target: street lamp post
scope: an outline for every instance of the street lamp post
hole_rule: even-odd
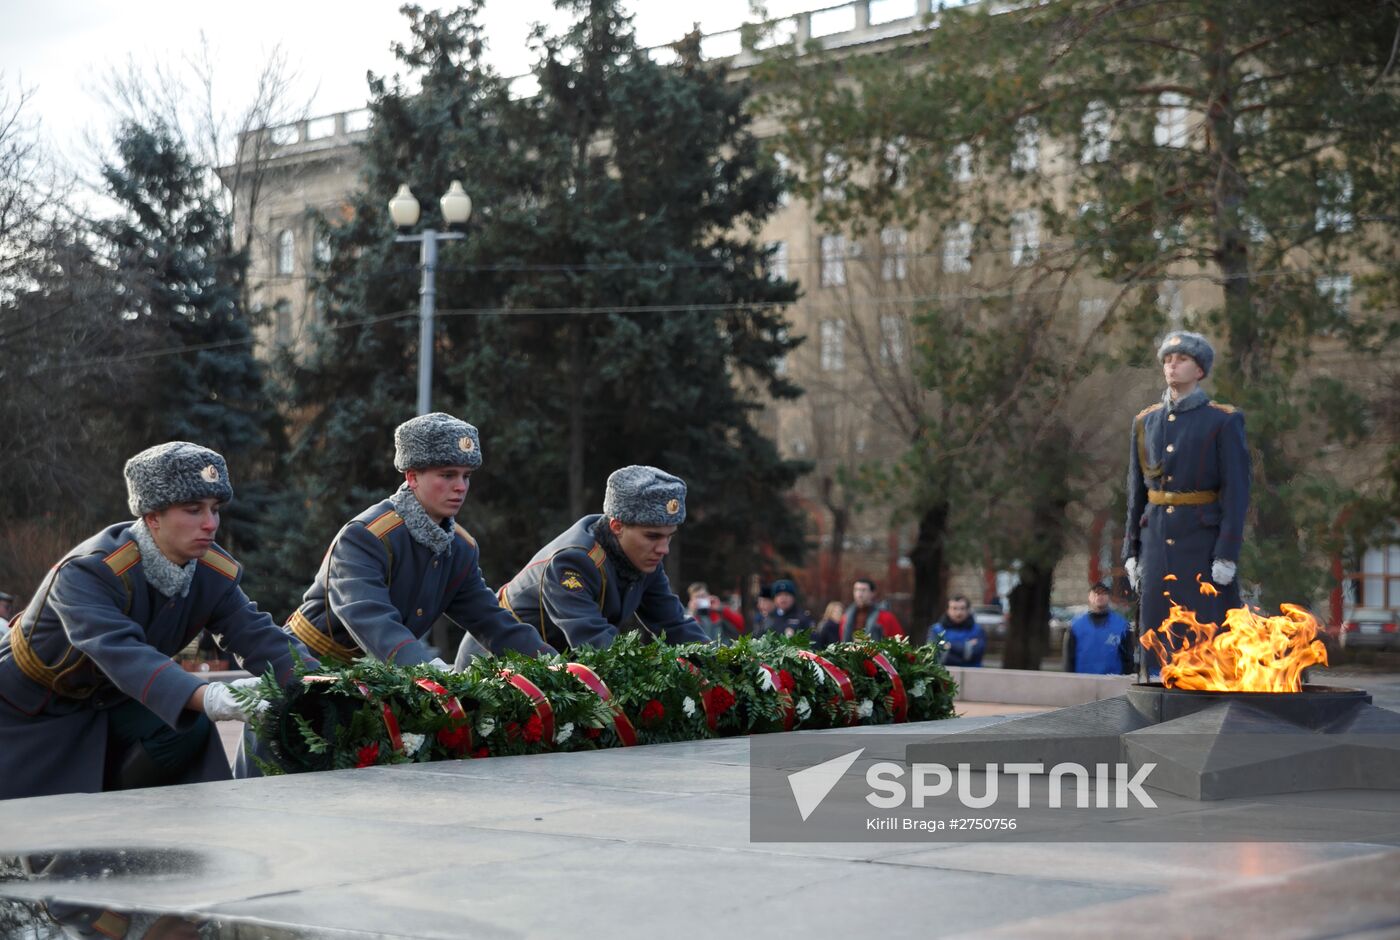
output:
[[[417,412],[421,415],[430,412],[436,289],[435,280],[439,241],[463,239],[464,235],[457,231],[440,232],[430,227],[414,235],[407,231],[419,221],[420,205],[407,184],[402,185],[387,205],[394,224],[402,231],[395,238],[396,242],[421,242],[420,267],[420,337]],[[459,181],[454,180],[439,201],[443,221],[449,226],[460,226],[470,218],[472,203]]]

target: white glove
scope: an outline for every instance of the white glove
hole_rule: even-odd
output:
[[[1226,560],[1217,559],[1212,562],[1211,578],[1214,583],[1221,585],[1229,585],[1235,578],[1237,567],[1236,563]]]
[[[1137,557],[1133,557],[1126,560],[1125,565],[1125,569],[1129,582],[1130,586],[1134,592],[1140,592],[1141,580],[1141,573],[1139,563]]]
[[[244,690],[256,688],[260,681],[256,676],[237,680],[232,683],[213,682],[207,685],[204,698],[204,712],[212,721],[248,721],[253,715],[261,713],[269,707],[269,702],[258,700],[250,709],[246,709],[234,694],[234,689]]]
[[[435,657],[427,663],[427,665],[443,672],[453,672],[453,667],[442,659],[438,657]]]

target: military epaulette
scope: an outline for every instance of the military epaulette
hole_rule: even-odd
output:
[[[1162,402],[1158,402],[1145,408],[1136,415],[1135,418],[1143,418],[1148,414],[1163,407]]]
[[[599,544],[595,542],[588,552],[588,556],[598,569],[602,570],[606,560],[606,553],[603,547]]]
[[[466,529],[459,524],[454,523],[454,529],[457,535],[461,536],[466,542],[474,548],[478,548],[478,544]]]
[[[1236,413],[1238,410],[1235,406],[1227,404],[1212,401],[1207,403],[1212,407],[1222,411],[1228,414]]]
[[[211,547],[200,559],[200,563],[214,570],[230,580],[237,580],[240,570],[239,564],[230,557]]]
[[[122,576],[136,564],[140,561],[141,557],[139,546],[133,541],[129,541],[102,560],[118,578]]]
[[[391,509],[367,524],[367,529],[376,537],[382,539],[390,532],[404,524],[404,520],[396,511]]]

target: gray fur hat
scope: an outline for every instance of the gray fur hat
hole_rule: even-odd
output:
[[[677,477],[651,466],[633,465],[615,470],[607,480],[603,511],[606,516],[626,524],[663,526],[683,524],[686,516],[686,484]]]
[[[226,502],[232,499],[233,492],[224,458],[215,451],[189,442],[175,441],[149,448],[128,459],[124,469],[128,492],[128,505],[131,512],[138,517],[173,505],[211,498]]]
[[[395,431],[395,467],[398,471],[417,470],[430,467],[459,466],[475,469],[482,465],[482,456],[478,431],[476,427],[445,413],[431,413],[413,418],[399,425]]]
[[[1164,361],[1167,355],[1174,352],[1186,354],[1196,361],[1206,376],[1210,374],[1215,353],[1208,340],[1202,334],[1186,331],[1173,331],[1166,336],[1158,351],[1159,362]]]

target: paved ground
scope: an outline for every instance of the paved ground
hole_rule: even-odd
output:
[[[1119,937],[1141,932],[1157,937],[1400,937],[1400,852],[1379,833],[1376,843],[1208,844],[750,843],[748,742],[732,739],[610,751],[418,765],[96,795],[75,795],[0,803],[0,855],[119,848],[139,871],[64,888],[73,899],[125,908],[184,911],[292,928],[300,935],[427,937],[432,938],[599,935],[646,938],[768,935],[814,937]],[[902,729],[943,733],[996,719],[968,717]],[[43,885],[12,881],[0,893],[39,895]],[[265,936],[244,926],[218,936]],[[873,748],[892,729],[870,728]],[[1306,812],[1303,804],[1277,807],[1272,812]]]

